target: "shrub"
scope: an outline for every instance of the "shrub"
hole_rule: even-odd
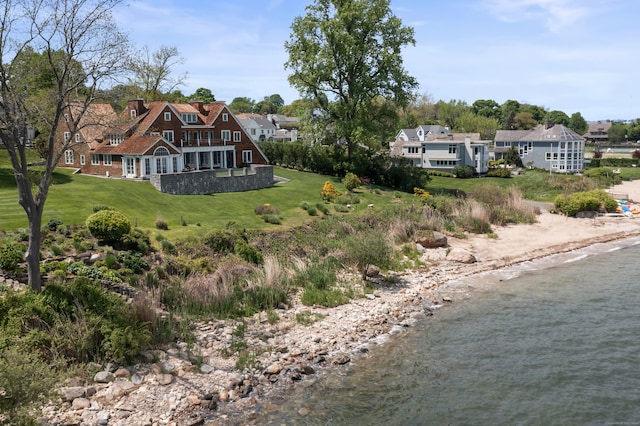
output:
[[[243,240],[237,240],[235,244],[234,252],[246,261],[250,263],[258,265],[263,263],[263,259],[262,255],[259,250],[252,246],[248,243]]]
[[[475,169],[471,166],[455,166],[452,171],[456,178],[466,179],[467,178],[472,178],[475,174]]]
[[[317,203],[315,207],[325,215],[327,215],[329,214],[329,210],[328,206],[323,203]]]
[[[326,181],[321,191],[321,195],[324,200],[331,201],[335,198],[341,194],[336,190],[334,186],[330,181]]]
[[[631,157],[635,159],[639,159],[640,157],[640,150],[636,149],[637,150],[634,150],[631,156]]]
[[[141,230],[138,228],[134,228],[129,232],[122,237],[121,242],[122,248],[129,250],[133,250],[145,254],[149,252],[151,248],[151,241],[148,232]]]
[[[314,207],[309,207],[309,209],[307,209],[307,212],[309,216],[317,216],[317,209]]]
[[[309,202],[304,201],[302,203],[301,201],[300,208],[301,208],[306,211],[310,207],[308,203]]]
[[[123,236],[130,232],[131,228],[131,224],[124,214],[118,211],[112,210],[101,210],[89,216],[86,221],[86,226],[94,237],[105,242],[119,242]]]
[[[149,268],[148,264],[142,257],[140,253],[132,251],[125,252],[118,253],[117,259],[120,264],[126,268],[137,274]]]
[[[357,188],[361,186],[362,183],[360,179],[356,174],[350,172],[348,173],[347,173],[343,179],[343,185],[344,183],[346,189],[351,192]]]
[[[381,232],[375,229],[368,229],[359,232],[349,237],[346,241],[345,253],[348,260],[352,262],[358,269],[361,272],[363,280],[366,280],[366,272],[369,265],[375,265],[381,267],[386,267],[390,262],[392,252],[392,248]]]
[[[156,229],[163,230],[167,230],[169,229],[168,224],[162,217],[158,217],[155,222],[155,225]]]
[[[274,224],[281,224],[281,219],[278,215],[272,214],[263,214],[262,217],[263,221],[267,223]]]
[[[0,269],[10,271],[14,271],[19,263],[23,260],[24,255],[26,251],[26,248],[23,244],[11,242],[0,246]]]
[[[489,177],[509,178],[512,176],[511,173],[511,169],[499,167],[495,168],[489,169],[485,176]]]
[[[34,418],[30,418],[28,409],[30,404],[46,400],[58,379],[54,368],[37,353],[29,352],[23,352],[14,347],[9,347],[0,350],[0,388],[4,393],[0,399],[0,413],[4,413],[9,418],[3,418],[0,414],[0,422],[10,421],[6,424],[37,424]]]
[[[265,203],[265,204],[260,205],[255,208],[255,213],[258,215],[262,215],[267,214],[272,215],[276,215],[279,213],[277,209],[269,203]]]
[[[63,224],[64,223],[60,220],[53,218],[51,219],[50,219],[46,225],[45,225],[47,229],[53,232],[55,232],[58,228],[59,226]]]
[[[335,204],[333,207],[336,212],[342,213],[346,213],[350,212],[350,210],[346,205],[340,204]]]
[[[115,209],[107,205],[96,205],[94,206],[93,207],[93,212],[96,213],[99,211],[106,210],[115,210]]]
[[[349,299],[348,295],[337,289],[320,289],[313,286],[306,286],[301,296],[301,304],[308,306],[313,306],[334,307],[348,303]],[[303,322],[299,321],[296,314],[296,320],[302,324],[307,325],[306,321]]]
[[[607,211],[615,211],[617,207],[617,202],[608,194],[602,190],[591,190],[593,191],[579,192],[569,195],[561,195],[557,197],[554,202],[554,206],[563,213],[574,217],[578,212],[585,211],[599,211],[603,209]]]

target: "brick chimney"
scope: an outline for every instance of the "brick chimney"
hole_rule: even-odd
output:
[[[127,105],[131,118],[135,118],[143,114],[147,111],[146,107],[144,105],[144,100],[142,99],[133,99],[128,101]]]
[[[198,112],[202,114],[206,114],[205,110],[204,109],[204,102],[201,100],[189,100],[189,104],[198,110]]]

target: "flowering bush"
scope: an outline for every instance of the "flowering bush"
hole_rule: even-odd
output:
[[[332,200],[340,195],[340,192],[338,192],[330,181],[326,181],[322,189],[321,193],[324,200],[332,201]]]

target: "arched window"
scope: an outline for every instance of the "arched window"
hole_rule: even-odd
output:
[[[169,151],[164,147],[158,147],[154,152],[154,156],[167,156],[169,155]]]
[[[164,174],[168,172],[168,166],[167,159],[162,157],[169,157],[169,152],[166,148],[161,146],[157,148],[154,152],[154,157],[161,157],[156,159],[156,173],[160,174]]]

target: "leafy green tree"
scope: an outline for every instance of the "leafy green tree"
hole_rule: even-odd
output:
[[[112,81],[123,71],[122,63],[129,55],[129,45],[127,37],[118,31],[112,13],[122,0],[66,0],[62,2],[27,2],[20,0],[5,0],[0,6],[0,137],[10,158],[18,190],[18,203],[24,208],[29,224],[29,239],[26,257],[29,287],[37,291],[41,290],[40,259],[42,216],[52,179],[53,170],[73,141],[85,112],[94,101],[102,84]],[[38,170],[40,179],[33,185],[31,168],[27,153],[26,129],[34,122],[47,124],[40,129],[46,138],[44,166]],[[49,83],[33,80],[33,70],[23,66],[25,55],[40,52],[39,72],[50,77]],[[60,142],[56,141],[57,129],[63,124],[69,128],[71,138]],[[69,120],[65,122],[64,114],[70,113]]]
[[[206,88],[198,88],[189,98],[193,100],[200,100],[206,103],[210,103],[215,101],[215,97],[210,89]]]
[[[502,129],[509,130],[515,129],[515,118],[516,114],[520,111],[521,106],[519,102],[514,100],[506,100],[502,105]]]
[[[360,135],[376,126],[380,109],[375,102],[378,98],[389,100],[401,106],[409,103],[418,84],[416,80],[407,73],[403,66],[402,48],[415,42],[413,28],[403,26],[401,20],[392,13],[389,0],[317,0],[306,8],[306,16],[294,18],[290,38],[284,45],[290,59],[284,65],[290,72],[289,81],[305,97],[316,101],[327,122],[334,130],[338,139],[345,142],[350,160]]]
[[[145,99],[152,101],[164,99],[164,95],[170,93],[180,86],[183,85],[186,79],[186,73],[175,77],[172,74],[172,70],[175,66],[183,63],[185,61],[180,56],[178,49],[174,46],[161,46],[158,50],[151,52],[148,46],[144,46],[129,62],[129,67],[133,74],[131,84],[140,88]]]
[[[291,117],[301,117],[313,110],[314,106],[313,102],[307,99],[296,99],[291,104],[283,106],[280,111],[282,114]]]
[[[515,129],[520,130],[526,130],[533,129],[538,123],[533,117],[533,115],[529,112],[523,112],[518,113],[514,116],[513,125]]]
[[[255,104],[255,101],[247,97],[235,97],[229,105],[229,109],[235,114],[242,113],[247,113],[252,112]]]
[[[534,120],[538,123],[543,122],[547,112],[543,107],[535,105],[527,104],[522,104],[520,108],[520,112],[526,112],[531,113]]]
[[[492,140],[495,136],[496,132],[499,128],[499,121],[495,118],[472,114],[472,112],[467,112],[458,118],[454,127],[455,130],[461,132],[478,132],[483,140]]]
[[[268,97],[268,101],[272,104],[276,106],[278,109],[283,107],[285,104],[284,99],[278,94],[272,94],[272,95]]]
[[[570,116],[567,128],[568,127],[577,133],[581,135],[587,132],[588,128],[588,124],[579,111],[575,113]]]
[[[623,124],[617,123],[613,123],[611,127],[609,128],[608,132],[608,136],[609,142],[615,143],[619,143],[625,141],[626,132],[626,128]]]
[[[502,110],[500,104],[493,100],[476,100],[472,105],[472,109],[475,115],[479,115],[484,117],[493,118],[497,120],[501,120],[502,116]]]
[[[452,99],[448,103],[440,99],[436,104],[436,117],[439,122],[450,128],[454,128],[458,119],[466,113],[471,111],[471,109],[465,101]]]
[[[505,153],[504,158],[508,165],[511,165],[517,167],[523,167],[523,163],[521,158],[516,148],[512,146],[509,150]]]
[[[569,122],[569,118],[567,114],[561,111],[557,110],[553,110],[549,112],[548,112],[546,116],[545,115],[545,120],[549,120],[551,121],[553,125],[560,124],[566,126],[568,126]]]
[[[636,124],[631,126],[628,128],[628,137],[629,141],[640,141],[640,124]]]

